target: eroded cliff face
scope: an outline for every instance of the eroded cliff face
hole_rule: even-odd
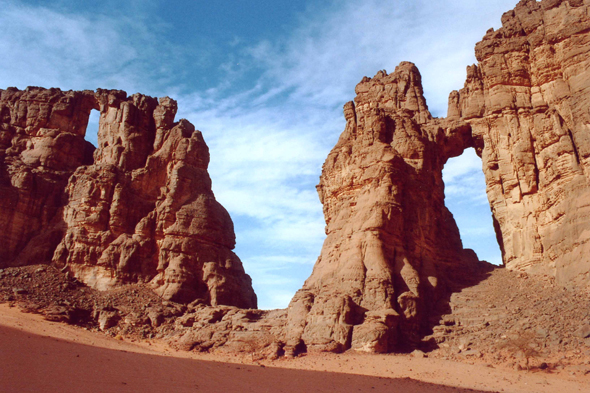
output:
[[[228,213],[214,198],[208,173],[209,153],[200,131],[184,119],[174,122],[177,109],[175,100],[167,98],[157,99],[139,94],[128,97],[125,92],[110,90],[63,92],[58,89],[29,88],[25,91],[10,89],[1,92],[0,108],[2,165],[0,203],[4,213],[0,216],[0,239],[5,246],[0,251],[0,267],[49,262],[69,271],[80,280],[95,288],[106,289],[121,283],[147,282],[164,298],[184,302],[201,299],[212,305],[222,304],[248,308],[256,308],[256,299],[250,280],[237,256],[231,251],[235,244],[233,225]],[[97,149],[83,139],[92,108],[100,111],[100,118]]]
[[[502,15],[502,27],[497,31],[489,30],[476,47],[478,65],[469,67],[467,80],[462,91],[452,93],[449,108],[449,118],[460,118],[471,126],[474,141],[482,158],[488,195],[505,264],[508,268],[552,275],[563,285],[587,286],[590,281],[590,2],[579,0],[546,0],[539,2],[528,0],[519,2],[515,9]]]
[[[472,143],[468,126],[460,121],[443,121],[432,118],[423,95],[420,75],[414,64],[402,62],[390,76],[381,70],[373,79],[366,78],[356,87],[356,100],[345,105],[346,129],[324,164],[318,190],[327,225],[327,238],[313,272],[289,305],[288,350],[294,350],[304,342],[307,349],[339,351],[351,348],[374,352],[386,352],[404,344],[417,342],[421,331],[428,323],[428,318],[450,288],[461,281],[466,271],[477,266],[478,260],[472,251],[463,249],[458,230],[452,216],[444,205],[444,186],[442,180],[442,168],[449,157],[459,154]]]
[[[288,311],[287,352],[302,349],[338,351],[350,348],[380,353],[414,342],[440,314],[449,292],[467,284],[467,277],[485,269],[472,252],[463,249],[454,220],[444,205],[443,166],[449,157],[458,156],[468,147],[474,147],[482,159],[490,204],[504,263],[508,268],[555,276],[561,285],[586,286],[590,283],[590,44],[590,0],[524,0],[502,18],[503,27],[497,31],[489,30],[475,49],[479,64],[469,67],[464,89],[450,93],[447,119],[433,119],[427,109],[418,71],[411,63],[402,63],[391,76],[382,72],[357,84],[355,101],[345,105],[346,128],[324,164],[318,188],[327,226],[327,238],[312,274],[292,300]]]

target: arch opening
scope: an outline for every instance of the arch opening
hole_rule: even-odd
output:
[[[482,170],[482,161],[473,148],[467,148],[462,155],[449,159],[443,169],[443,180],[445,187],[445,205],[451,212],[459,229],[463,247],[473,249],[480,260],[484,260],[495,265],[503,265],[501,252],[496,235],[493,219],[486,192],[485,176]]]
[[[98,133],[100,116],[100,112],[96,109],[92,109],[89,118],[85,136],[85,140],[91,143],[95,148],[98,147]]]
[[[83,165],[90,165],[94,164],[94,152],[98,145],[98,133],[99,127],[100,113],[97,109],[92,109],[90,114],[87,125],[85,135],[85,141],[87,142],[85,148]]]

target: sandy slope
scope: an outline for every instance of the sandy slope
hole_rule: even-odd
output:
[[[520,372],[490,368],[482,365],[470,365],[441,360],[394,355],[325,354],[253,364],[247,357],[227,357],[170,351],[162,344],[155,342],[130,343],[72,326],[44,321],[40,316],[22,313],[17,309],[2,303],[0,307],[0,392],[101,392],[105,391],[152,392],[172,391],[179,392],[223,392],[227,391],[242,392],[455,392],[471,391],[542,392],[590,392],[590,377],[567,378],[562,375]]]

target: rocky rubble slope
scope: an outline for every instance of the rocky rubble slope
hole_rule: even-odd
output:
[[[235,245],[233,225],[228,213],[214,198],[208,173],[209,153],[200,131],[185,119],[174,122],[178,104],[170,98],[157,99],[139,94],[128,97],[124,91],[105,90],[74,92],[32,87],[23,92],[13,88],[0,91],[0,240],[0,267],[51,262],[93,288],[106,289],[125,283],[148,283],[162,298],[187,303],[198,298],[211,305],[223,304],[249,308],[256,307],[256,297],[239,258],[231,251]],[[100,112],[97,149],[84,140],[90,112],[95,109]]]
[[[480,284],[453,294],[450,299],[451,312],[442,316],[439,325],[435,326],[432,334],[423,339],[426,348],[429,341],[436,349],[427,356],[459,360],[485,362],[489,364],[502,364],[519,368],[544,368],[561,368],[574,365],[580,367],[568,367],[571,372],[590,374],[590,294],[567,289],[557,284],[555,278],[550,276],[534,275],[502,269],[493,269]]]
[[[273,358],[283,355],[283,338],[287,310],[268,310],[244,309],[233,306],[211,306],[201,299],[185,304],[163,299],[143,284],[130,284],[101,291],[87,286],[68,272],[63,272],[50,265],[30,265],[0,269],[0,303],[8,302],[26,312],[41,314],[47,320],[66,323],[104,332],[110,336],[131,341],[151,339],[161,340],[180,350],[213,351],[235,354],[245,354],[254,359]]]

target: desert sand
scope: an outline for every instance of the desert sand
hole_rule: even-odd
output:
[[[246,356],[226,356],[174,351],[155,339],[131,342],[111,338],[103,334],[64,324],[46,321],[39,315],[22,313],[18,308],[3,303],[0,307],[0,361],[3,366],[0,375],[0,389],[4,392],[119,392],[160,392],[164,391],[185,392],[367,392],[457,392],[480,391],[515,392],[587,392],[590,385],[590,377],[537,372],[515,371],[427,358],[419,358],[408,355],[316,354],[274,361],[253,361]]]

